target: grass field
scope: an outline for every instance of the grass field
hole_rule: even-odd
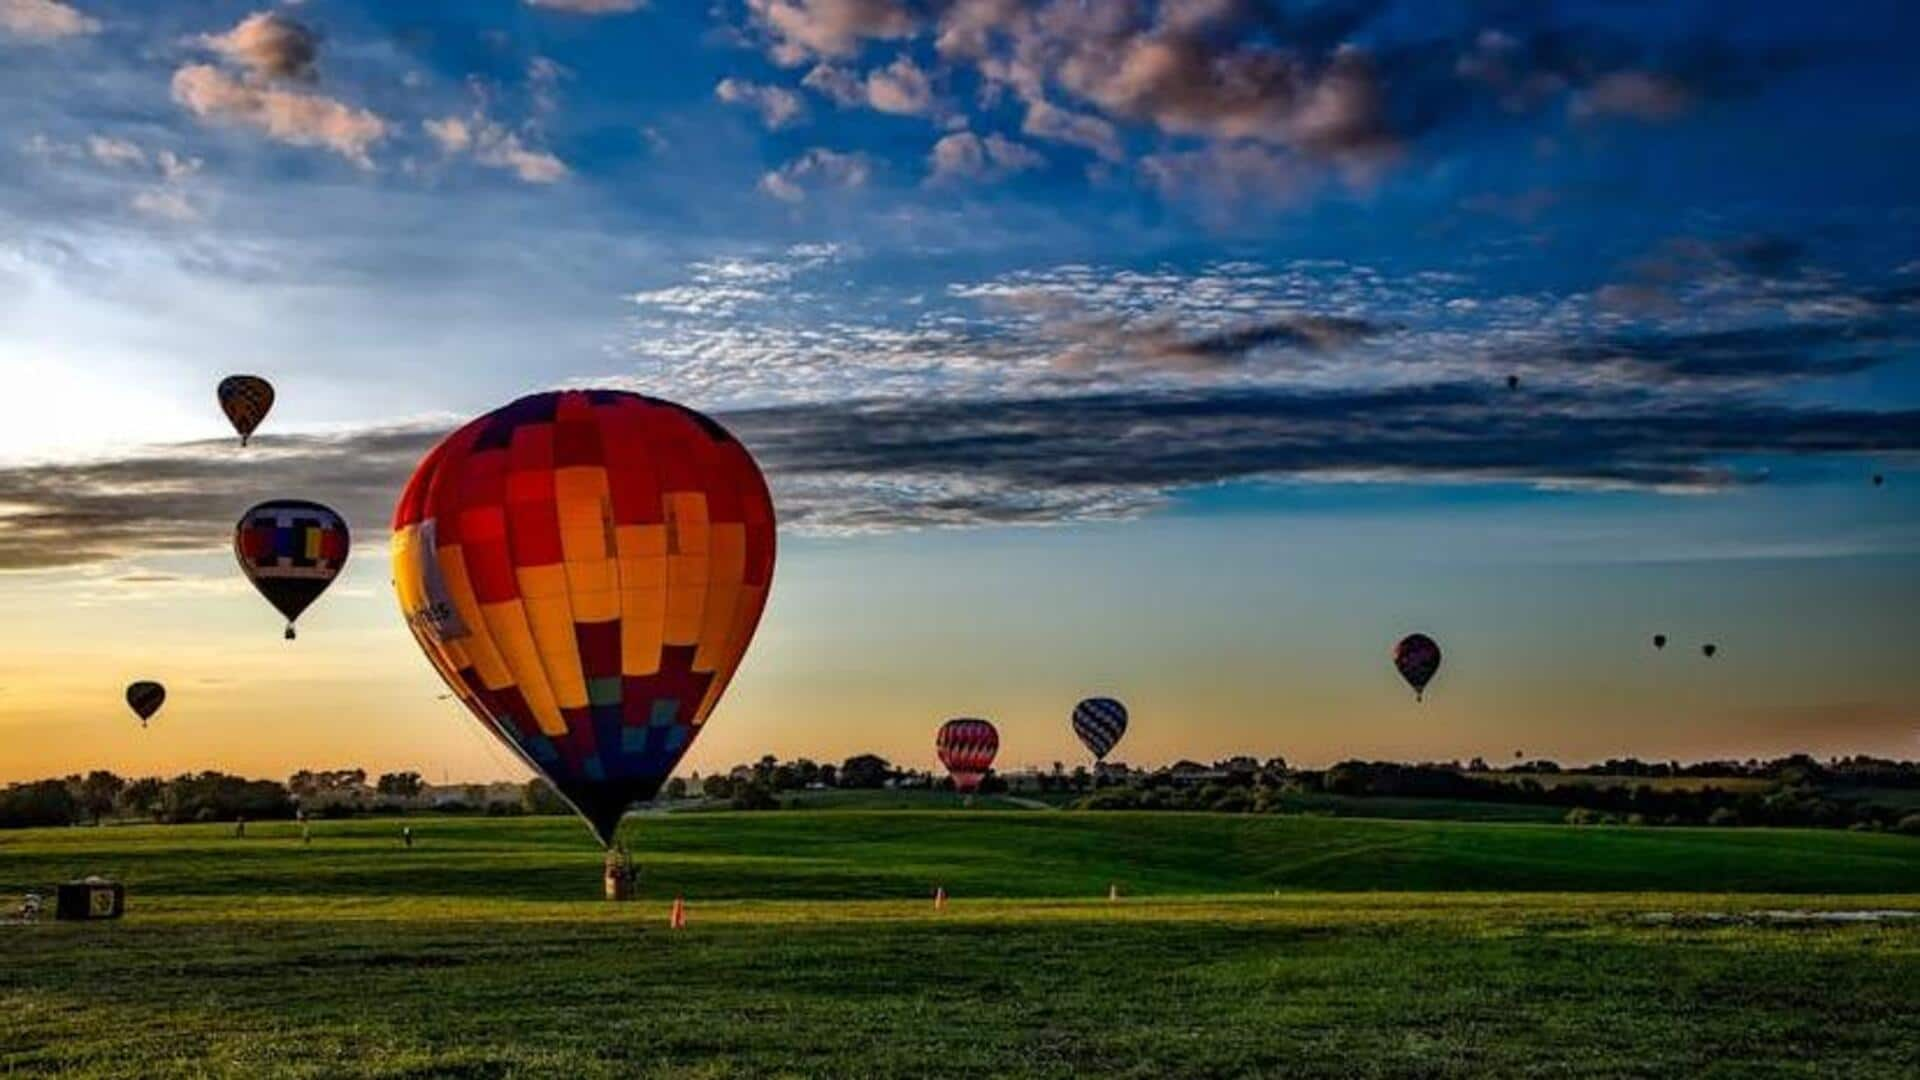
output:
[[[130,914],[121,924],[0,926],[0,1074],[123,1076],[689,1076],[1796,1075],[1913,1076],[1920,1072],[1920,919],[1825,921],[1810,911],[1920,910],[1920,840],[1846,832],[1577,828],[1547,825],[1011,810],[999,813],[830,811],[652,816],[627,824],[644,876],[639,902],[598,902],[598,855],[580,825],[563,819],[413,819],[418,846],[402,849],[396,820],[320,823],[306,848],[293,827],[129,827],[0,833],[0,897],[83,872],[116,874],[130,886]],[[665,928],[672,895],[689,898],[690,928]],[[936,883],[954,897],[943,913],[926,900]]]

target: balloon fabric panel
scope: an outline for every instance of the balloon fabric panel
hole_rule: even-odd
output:
[[[435,667],[486,726],[553,781],[608,843],[626,803],[652,797],[697,735],[745,650],[766,601],[773,566],[774,518],[764,481],[746,450],[717,424],[677,405],[616,391],[572,391],[527,397],[461,428],[425,459],[396,508],[393,555],[400,602]]]

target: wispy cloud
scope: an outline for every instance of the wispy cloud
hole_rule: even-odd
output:
[[[192,64],[175,71],[172,82],[173,99],[199,117],[218,120],[258,130],[274,140],[292,145],[325,148],[363,168],[372,168],[370,149],[389,134],[388,123],[376,114],[320,94],[244,82],[210,65]]]
[[[0,30],[12,36],[33,41],[52,41],[95,33],[102,27],[99,21],[71,5],[53,0],[0,0]]]
[[[820,147],[816,147],[763,176],[759,188],[768,195],[781,201],[795,203],[805,201],[812,190],[853,189],[865,186],[871,178],[875,165],[873,158],[860,152],[847,153]]]

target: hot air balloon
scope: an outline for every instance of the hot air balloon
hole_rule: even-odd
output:
[[[1520,385],[1520,377],[1516,374],[1510,374],[1506,376],[1506,383],[1507,387],[1510,391],[1517,390]]]
[[[241,437],[241,446],[246,446],[251,435],[268,414],[274,402],[275,394],[272,385],[263,378],[250,375],[234,375],[224,378],[218,385],[217,396],[221,408]]]
[[[1884,475],[1876,472],[1872,477],[1872,482],[1873,486],[1878,487],[1883,486],[1885,481]]]
[[[1424,689],[1437,671],[1441,662],[1441,652],[1436,642],[1425,634],[1413,633],[1398,641],[1393,654],[1393,662],[1404,679],[1416,690],[1416,700],[1423,700]]]
[[[1115,699],[1103,697],[1083,699],[1073,710],[1071,720],[1075,734],[1094,755],[1097,761],[1103,761],[1127,731],[1129,715],[1125,706]]]
[[[157,682],[142,680],[129,684],[125,692],[125,697],[129,706],[139,719],[143,729],[164,704],[166,693],[164,686]]]
[[[1667,642],[1667,636],[1664,634],[1655,634],[1652,639],[1654,645],[1656,649],[1664,649]]]
[[[944,722],[936,736],[935,745],[940,760],[949,770],[957,790],[964,793],[971,793],[977,788],[989,769],[998,749],[999,741],[996,728],[987,720],[975,718],[955,718]]]
[[[775,516],[765,481],[749,452],[718,423],[684,406],[621,391],[585,390],[530,395],[468,423],[427,453],[399,498],[393,521],[393,578],[403,614],[431,664],[482,725],[553,785],[609,848],[627,805],[655,796],[705,724],[747,649],[767,599],[775,558]]]
[[[1702,652],[1705,657],[1710,658],[1714,657],[1717,652],[1717,645],[1710,643],[1702,644]]]
[[[347,524],[339,514],[322,504],[300,500],[272,500],[254,506],[245,513],[236,526],[234,548],[239,564],[256,589],[288,619],[285,636],[289,641],[295,637],[294,620],[325,591],[343,567],[348,555],[350,542]]]

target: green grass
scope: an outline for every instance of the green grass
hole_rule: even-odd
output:
[[[597,901],[598,857],[582,826],[566,820],[412,819],[419,846],[402,849],[396,820],[318,823],[309,848],[291,826],[254,823],[243,841],[223,827],[132,827],[0,833],[0,898],[76,873],[115,873],[129,884],[130,916],[119,924],[0,926],[0,1076],[1048,1076],[1915,1075],[1920,1069],[1920,920],[1833,924],[1740,917],[1768,909],[1920,908],[1920,840],[1836,832],[1652,829],[1169,814],[803,812],[649,816],[626,827],[644,871],[641,900],[621,906]],[[690,929],[665,928],[667,901],[688,896]],[[943,913],[926,901],[936,882],[955,898]]]

